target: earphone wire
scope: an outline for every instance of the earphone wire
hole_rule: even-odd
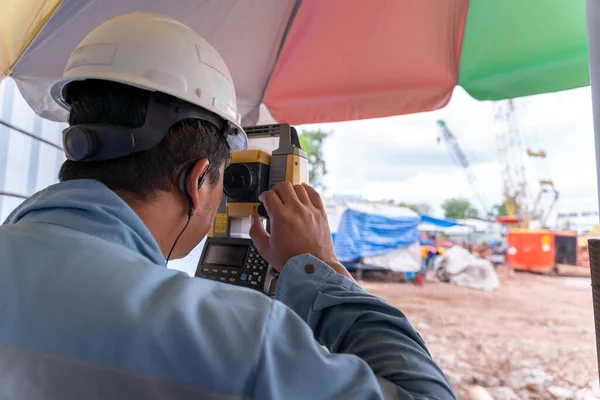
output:
[[[188,218],[186,223],[183,228],[178,235],[173,244],[168,254],[165,265],[168,265],[168,263],[176,245],[178,241],[188,226],[190,222],[193,215],[193,207],[190,203],[190,209],[188,213]]]
[[[187,228],[194,214],[194,207],[191,198],[187,192],[186,193],[188,197],[189,205],[188,218],[186,223],[176,238],[169,252],[164,265],[168,265],[171,256],[178,241],[184,232]],[[198,188],[200,188],[204,182],[206,174],[207,174],[210,166],[210,161],[208,166],[205,170],[200,177],[199,181]],[[185,173],[185,169],[184,171],[183,173]]]

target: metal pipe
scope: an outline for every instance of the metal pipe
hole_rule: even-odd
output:
[[[597,181],[599,190],[598,195],[600,201],[600,2],[597,0],[586,0],[586,21],[588,37],[588,49],[590,68],[590,79],[592,98],[594,129]],[[596,239],[591,239],[588,243],[592,283],[592,292],[596,338],[597,357],[600,365],[600,240]]]
[[[53,147],[61,151],[63,151],[62,147],[52,142],[35,135],[17,127],[7,122],[0,119],[0,125],[2,125],[25,135],[33,139],[37,140]]]
[[[0,191],[0,196],[6,196],[19,198],[23,199],[27,199],[28,197],[29,196],[14,193],[2,191]]]

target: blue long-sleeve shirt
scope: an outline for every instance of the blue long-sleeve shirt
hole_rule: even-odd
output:
[[[252,399],[454,399],[450,385],[430,357],[423,342],[402,313],[308,254],[295,257],[287,263],[279,279],[277,301],[252,290],[196,278],[166,268],[162,252],[144,224],[124,201],[98,181],[80,180],[57,184],[33,196],[13,212],[0,230],[0,398],[29,399]],[[318,341],[330,350],[325,352]]]

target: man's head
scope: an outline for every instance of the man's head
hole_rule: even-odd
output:
[[[214,185],[220,180],[220,169],[229,157],[229,147],[223,135],[216,126],[204,121],[188,119],[177,123],[171,127],[162,141],[150,150],[111,160],[92,162],[76,162],[67,160],[62,167],[60,173],[60,180],[85,179],[98,179],[114,190],[125,192],[141,201],[150,201],[163,191],[171,190],[175,176],[185,165],[206,157],[210,162],[206,181]],[[144,124],[150,92],[122,84],[97,80],[88,80],[72,83],[69,87],[67,98],[72,107],[69,116],[69,125],[100,124],[120,125],[131,128],[137,128]]]
[[[173,252],[174,258],[187,254],[208,231],[222,197],[222,173],[230,151],[245,150],[248,138],[241,127],[232,77],[222,57],[209,43],[183,24],[164,15],[137,12],[110,19],[91,31],[71,54],[62,79],[51,85],[50,92],[54,100],[70,112],[70,128],[64,131],[63,140],[68,158],[60,172],[60,180],[91,178],[103,182],[132,206],[148,227],[166,255],[187,220],[189,209],[196,210]],[[185,170],[184,191],[179,189],[178,180]]]
[[[222,197],[222,177],[224,166],[229,158],[230,152],[228,144],[220,130],[212,124],[204,121],[189,119],[174,124],[160,143],[149,150],[106,161],[87,162],[65,161],[58,175],[61,181],[77,179],[94,179],[102,182],[122,197],[135,208],[141,208],[168,194],[175,198],[179,197],[178,207],[187,211],[188,204],[186,196],[179,192],[177,181],[184,168],[191,165],[185,184],[197,214],[189,228],[189,242],[199,241],[207,232]],[[122,84],[97,80],[87,80],[73,83],[69,86],[66,99],[71,106],[69,125],[94,124],[100,123],[135,128],[144,124],[150,92]],[[206,175],[203,185],[197,189],[197,183],[206,169]],[[192,250],[182,243],[180,255]]]

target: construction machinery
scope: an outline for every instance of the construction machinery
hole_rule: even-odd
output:
[[[538,192],[533,202],[529,201],[530,197],[525,168],[525,156],[538,160],[545,160],[547,155],[545,150],[524,149],[517,122],[514,100],[513,99],[495,103],[495,120],[497,128],[496,136],[498,155],[502,168],[506,215],[496,219],[508,225],[506,262],[511,268],[539,272],[560,272],[560,265],[572,266],[577,265],[579,254],[576,234],[572,232],[557,232],[547,229],[547,220],[559,197],[559,193],[551,179],[540,179]]]
[[[488,201],[483,191],[479,190],[476,176],[475,176],[471,170],[469,160],[461,148],[455,136],[443,120],[438,120],[437,123],[440,129],[441,136],[437,138],[439,143],[442,139],[448,147],[450,156],[455,164],[463,169],[466,175],[468,181],[480,206],[488,217],[492,217],[493,213]]]
[[[524,150],[515,116],[515,108],[512,100],[496,103],[495,121],[498,128],[496,136],[498,157],[500,162],[503,181],[504,205],[506,212],[500,215],[491,208],[484,192],[479,189],[476,177],[472,172],[469,160],[461,148],[455,135],[443,120],[436,121],[441,131],[437,142],[442,140],[446,143],[451,157],[455,164],[464,170],[468,181],[480,206],[488,217],[497,216],[499,221],[507,224],[511,228],[518,228],[529,229],[532,222],[536,221],[539,228],[545,228],[548,218],[558,199],[559,193],[551,179],[540,179],[538,192],[533,202],[529,204],[529,189],[527,183],[524,156],[526,155],[534,159],[546,159],[547,155],[545,150],[535,151],[529,148]]]
[[[538,160],[545,160],[547,156],[546,150],[535,150],[524,147],[516,119],[515,106],[512,100],[495,103],[495,113],[497,150],[502,174],[505,213],[493,211],[483,191],[479,189],[476,177],[471,170],[470,162],[460,146],[456,137],[443,120],[437,122],[440,129],[440,136],[438,142],[442,140],[447,144],[450,155],[454,162],[465,171],[468,181],[480,206],[489,217],[497,216],[496,221],[506,224],[508,228],[506,262],[513,268],[540,272],[557,271],[559,265],[576,265],[579,257],[576,234],[569,232],[556,232],[546,229],[548,218],[558,199],[559,194],[552,180],[547,178],[538,180],[539,189],[535,197],[531,197],[526,177],[525,156]]]
[[[511,228],[529,229],[531,223],[535,221],[538,228],[546,227],[547,220],[559,197],[559,193],[551,179],[540,179],[538,192],[533,203],[529,203],[530,193],[526,178],[525,161],[525,155],[538,160],[545,160],[548,154],[543,150],[535,151],[529,148],[525,150],[517,123],[514,101],[510,100],[495,103],[495,123],[497,128],[496,137],[498,157],[500,162],[504,189],[506,215],[501,217],[500,221],[506,223]],[[548,204],[548,194],[550,194],[550,200]]]

